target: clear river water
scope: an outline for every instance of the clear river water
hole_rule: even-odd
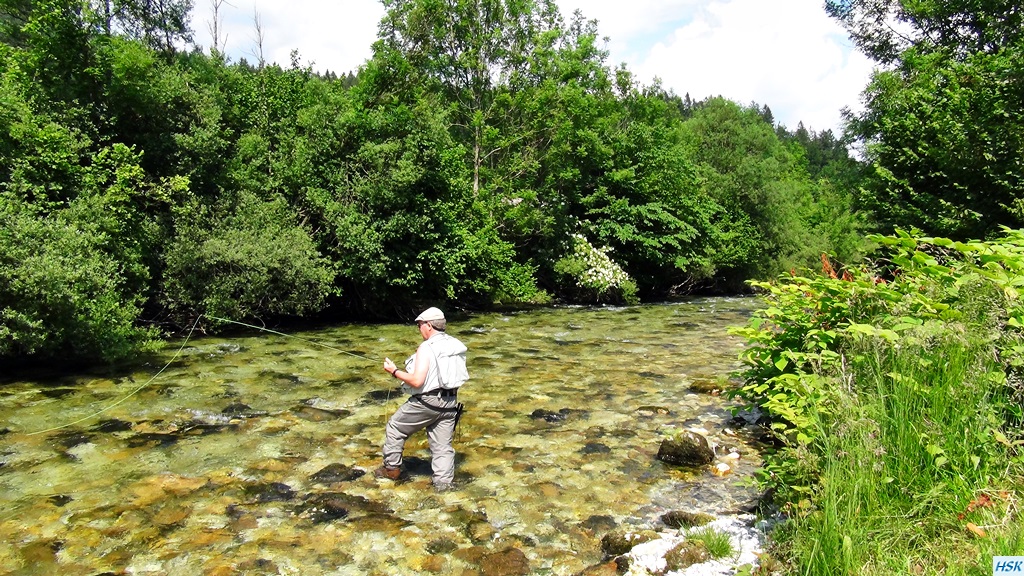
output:
[[[422,431],[406,444],[407,479],[397,482],[374,479],[386,420],[404,398],[380,365],[385,355],[401,361],[421,342],[415,324],[345,325],[285,335],[262,332],[174,341],[146,364],[124,373],[9,379],[0,388],[0,574],[496,574],[494,555],[516,547],[534,574],[576,574],[604,561],[600,540],[609,530],[663,528],[660,515],[677,509],[728,516],[749,509],[757,494],[751,478],[760,464],[756,446],[732,417],[737,404],[714,392],[738,367],[743,342],[726,329],[744,323],[761,303],[753,298],[704,298],[678,303],[622,307],[574,307],[453,317],[447,330],[468,344],[470,379],[458,396],[468,406],[456,436],[457,490],[435,493],[430,484],[429,452]],[[666,465],[655,458],[665,435],[684,429],[698,430],[716,446],[716,463],[689,469]]]

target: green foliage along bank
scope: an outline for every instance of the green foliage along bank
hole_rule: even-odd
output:
[[[836,271],[826,258],[823,274],[782,276],[775,282],[755,284],[766,293],[767,307],[736,332],[749,338],[743,386],[736,393],[763,411],[779,446],[768,454],[762,478],[787,521],[775,530],[773,554],[782,572],[797,574],[990,574],[992,555],[1024,555],[1024,520],[1020,515],[1024,492],[1024,306],[1019,289],[1024,282],[1024,232],[1005,230],[1002,238],[989,242],[962,242],[904,234],[873,238],[880,246],[872,264]]]
[[[165,334],[201,323],[216,330],[209,316],[261,323],[285,319],[396,318],[429,303],[465,309],[552,302],[621,303],[704,290],[741,290],[744,282],[810,263],[825,249],[855,257],[862,223],[852,202],[855,183],[809,162],[807,150],[834,140],[829,132],[796,139],[758,106],[743,107],[720,97],[697,103],[636,82],[625,67],[609,68],[596,23],[578,15],[565,19],[550,0],[435,3],[419,0],[389,0],[372,57],[354,74],[320,76],[293,54],[290,63],[232,62],[190,44],[186,2],[116,3],[76,0],[0,0],[0,361],[57,358],[107,362],[131,356]]]

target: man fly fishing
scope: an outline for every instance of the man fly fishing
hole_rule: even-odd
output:
[[[403,383],[402,389],[412,395],[390,419],[386,427],[383,448],[383,464],[373,472],[376,478],[396,480],[400,477],[405,441],[415,432],[425,428],[431,453],[432,481],[436,491],[445,491],[454,488],[455,451],[452,445],[453,435],[463,407],[457,400],[457,391],[469,377],[465,361],[467,348],[460,340],[445,333],[447,324],[443,311],[433,306],[419,315],[415,320],[423,340],[415,353],[406,360],[404,370],[398,368],[390,358],[384,358],[383,369]]]

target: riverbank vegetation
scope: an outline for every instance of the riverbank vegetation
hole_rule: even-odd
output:
[[[313,70],[296,52],[289,63],[228,61],[222,53],[192,45],[186,17],[190,1],[3,0],[0,8],[0,361],[58,358],[96,362],[129,358],[164,335],[189,329],[219,330],[217,317],[253,323],[403,318],[422,306],[446,303],[453,310],[555,302],[617,303],[659,299],[695,291],[742,291],[746,280],[813,263],[822,251],[852,260],[860,253],[864,218],[852,203],[861,169],[834,134],[776,125],[767,104],[738,104],[721,97],[695,101],[655,85],[641,86],[624,66],[610,67],[596,23],[578,15],[563,17],[553,2],[457,2],[389,1],[372,57],[358,70],[339,74]]]
[[[990,574],[994,555],[1024,555],[1024,525],[1020,515],[1024,489],[1024,367],[1020,289],[1024,282],[1024,238],[1020,197],[1024,87],[1019,72],[1024,43],[1019,6],[1005,2],[986,4],[846,0],[826,3],[827,10],[845,26],[858,46],[880,64],[865,92],[865,111],[848,117],[849,134],[862,143],[872,176],[863,180],[857,204],[869,212],[874,229],[893,233],[869,237],[878,247],[865,260],[838,265],[824,254],[820,273],[783,275],[775,282],[754,282],[766,294],[766,308],[738,332],[750,339],[740,396],[762,409],[779,445],[767,455],[763,478],[772,500],[786,519],[773,534],[772,561],[764,562],[763,571],[802,574]]]
[[[767,304],[740,333],[750,339],[743,387],[736,393],[763,408],[779,446],[766,455],[763,480],[786,519],[774,534],[774,558],[787,565],[786,574],[988,574],[993,555],[1024,555],[1024,524],[1019,516],[1024,499],[1024,411],[1024,307],[1018,291],[1024,280],[1024,233],[1010,230],[993,242],[962,242],[904,234],[874,238],[882,247],[871,264],[836,271],[826,259],[823,274],[785,277],[757,285],[766,291]]]

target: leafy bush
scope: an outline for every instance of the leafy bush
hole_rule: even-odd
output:
[[[328,261],[320,256],[307,232],[296,224],[294,216],[282,200],[263,201],[248,193],[242,193],[236,206],[228,210],[205,207],[195,202],[176,211],[176,235],[167,250],[163,301],[178,316],[206,314],[232,319],[251,318],[267,315],[296,314],[319,310],[332,290],[333,271]]]
[[[2,194],[0,201],[0,275],[0,359],[16,359],[20,357],[117,360],[127,357],[150,344],[157,335],[154,329],[136,327],[135,323],[144,300],[142,296],[127,289],[121,265],[106,249],[106,237],[98,224],[88,219],[76,218],[80,205],[93,201],[83,198],[74,202],[70,208],[42,216],[9,194]]]

